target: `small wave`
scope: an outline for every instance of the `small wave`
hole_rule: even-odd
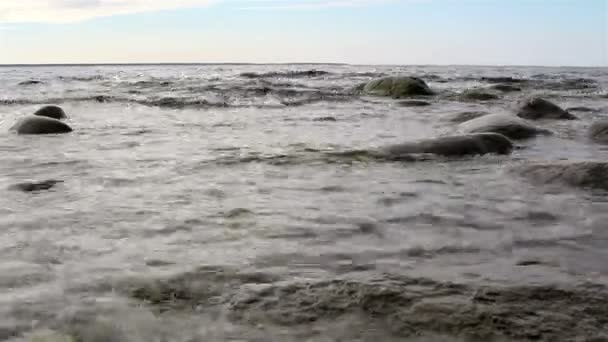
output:
[[[94,75],[90,76],[59,76],[58,79],[66,81],[79,81],[86,82],[90,81],[103,80],[105,76],[99,75]]]
[[[257,73],[251,72],[241,73],[240,76],[244,78],[254,79],[261,78],[296,78],[313,77],[317,77],[327,75],[332,73],[320,70],[307,70],[305,71],[293,71],[279,72]]]

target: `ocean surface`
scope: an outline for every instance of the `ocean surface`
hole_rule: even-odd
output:
[[[510,171],[523,163],[586,160],[607,161],[608,147],[589,142],[586,133],[592,121],[608,116],[608,68],[292,65],[0,66],[0,340],[16,341],[460,341],[608,341],[608,193],[536,184]],[[399,162],[333,154],[458,133],[454,117],[464,112],[510,113],[519,99],[538,94],[577,115],[581,120],[537,123],[557,134],[516,142],[518,148],[509,156],[492,155]],[[427,106],[405,106],[402,100],[357,95],[357,86],[377,77],[407,75],[422,77],[438,95],[426,98]],[[74,133],[48,136],[19,136],[8,131],[15,121],[49,103],[65,109]],[[501,82],[516,86],[522,91],[495,92],[500,97],[487,101],[463,100],[457,95],[469,88],[490,88]],[[48,191],[16,192],[13,184],[46,180],[61,181]]]

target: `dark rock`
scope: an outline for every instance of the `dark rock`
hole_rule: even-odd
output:
[[[44,82],[37,80],[27,80],[29,81],[25,81],[18,83],[19,86],[23,86],[36,85],[41,84]]]
[[[451,118],[450,121],[456,123],[460,123],[472,120],[485,115],[487,115],[490,113],[478,111],[468,111],[470,112],[465,112],[459,113]]]
[[[461,95],[460,93],[459,98],[464,101],[487,101],[494,100],[499,98],[497,95],[485,92],[480,89],[468,89],[470,90],[465,90]]]
[[[380,150],[380,157],[397,158],[410,154],[432,154],[446,156],[481,155],[489,153],[506,154],[512,152],[513,146],[510,140],[501,134],[489,133],[478,133],[465,135],[449,136],[404,143],[387,147]]]
[[[599,110],[598,109],[590,108],[582,106],[578,106],[580,107],[571,107],[565,110],[569,112],[572,111],[584,112],[595,113],[599,112]]]
[[[398,102],[398,105],[406,107],[415,107],[430,106],[431,104],[430,102],[418,100],[409,100],[405,101],[402,101]]]
[[[519,118],[518,117],[506,114],[490,114],[462,123],[460,126],[461,130],[466,133],[496,133],[501,134],[511,139],[524,139],[534,137],[538,135],[548,135],[552,132],[541,128],[536,127]]]
[[[28,116],[23,118],[14,125],[11,130],[15,131],[19,134],[52,134],[67,133],[72,132],[72,128],[65,123],[61,121],[43,116]]]
[[[325,116],[327,117],[322,117],[314,118],[313,121],[322,122],[335,122],[338,120],[334,117],[330,116]]]
[[[67,118],[67,117],[63,109],[57,106],[46,106],[41,108],[34,113],[34,115],[47,117],[59,120]]]
[[[11,190],[15,190],[25,192],[37,192],[50,189],[54,187],[58,183],[64,182],[60,180],[46,180],[41,182],[26,182],[13,185],[8,188]]]
[[[490,83],[521,83],[525,82],[525,80],[513,78],[514,77],[482,77],[481,80]]]
[[[371,81],[363,86],[362,91],[363,95],[388,96],[395,98],[401,98],[413,96],[417,96],[432,95],[433,93],[425,82],[421,79],[413,77],[387,77]]]
[[[604,162],[599,162],[592,161],[588,162],[569,162],[527,165],[517,170],[524,176],[536,182],[544,184],[559,184],[588,189],[595,189],[608,190],[608,163]]]
[[[491,87],[489,88],[503,92],[518,92],[522,90],[520,87],[518,87],[508,84],[498,84]]]
[[[589,131],[589,136],[593,141],[601,143],[608,143],[608,120],[602,120],[600,121],[595,122],[590,126]]]
[[[575,120],[577,117],[564,110],[555,104],[553,103],[538,97],[532,97],[534,98],[529,98],[520,103],[517,113],[518,116],[525,119],[535,120],[540,119],[554,119]]]

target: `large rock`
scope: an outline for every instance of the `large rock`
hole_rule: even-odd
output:
[[[526,165],[518,170],[522,175],[536,182],[544,184],[560,184],[582,188],[608,190],[608,163],[604,162],[574,162],[570,163],[555,163]]]
[[[52,134],[67,133],[72,132],[72,128],[64,122],[54,119],[43,116],[26,116],[17,122],[11,129],[19,134]]]
[[[515,116],[504,114],[488,114],[463,123],[459,127],[462,132],[467,133],[496,133],[501,134],[511,139],[525,139],[537,136],[538,135],[549,135],[552,133],[545,129],[536,127],[528,123],[524,120]]]
[[[46,106],[41,108],[34,113],[34,115],[47,117],[59,120],[67,118],[67,117],[63,109],[57,106]]]
[[[425,82],[421,79],[413,77],[388,77],[371,81],[363,86],[362,93],[366,95],[385,96],[389,96],[395,98],[403,98],[412,96],[427,95],[432,95],[433,93]]]
[[[513,145],[509,139],[502,135],[493,133],[480,133],[465,135],[449,136],[423,140],[415,142],[409,142],[390,146],[380,149],[379,153],[381,157],[397,158],[411,154],[433,154],[443,156],[482,155],[488,153],[507,154],[512,151]]]
[[[608,143],[608,120],[600,120],[602,121],[597,121],[592,124],[589,129],[588,133],[590,138],[594,141],[601,143]]]
[[[577,117],[564,110],[555,104],[539,97],[532,97],[534,98],[529,98],[521,102],[517,111],[517,115],[522,118],[531,120],[544,119],[552,119],[575,120]]]

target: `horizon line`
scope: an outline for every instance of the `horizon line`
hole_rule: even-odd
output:
[[[516,64],[411,64],[377,63],[352,63],[330,62],[145,62],[141,63],[137,62],[111,62],[109,63],[0,63],[0,67],[66,67],[109,66],[194,66],[198,65],[202,66],[209,65],[250,65],[254,66],[259,65],[309,65],[352,66],[404,66],[435,67],[433,66],[446,67],[452,66],[461,67],[534,67],[557,68],[608,68],[608,65],[550,65]]]

